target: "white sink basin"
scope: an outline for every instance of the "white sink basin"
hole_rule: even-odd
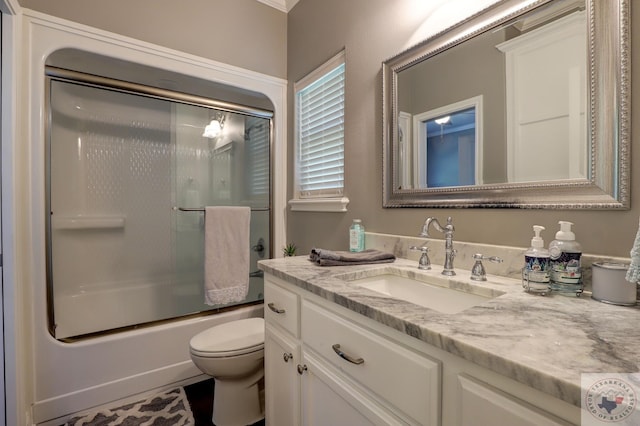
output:
[[[447,314],[457,313],[487,301],[496,296],[486,296],[432,284],[418,280],[392,274],[382,274],[370,277],[351,280],[356,285],[393,298],[399,299]]]

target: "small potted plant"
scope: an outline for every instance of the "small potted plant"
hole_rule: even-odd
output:
[[[296,245],[293,243],[288,243],[287,245],[283,247],[283,253],[285,257],[290,257],[295,256],[296,252]]]

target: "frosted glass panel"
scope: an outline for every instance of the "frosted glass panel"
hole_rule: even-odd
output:
[[[64,338],[168,319],[219,308],[205,305],[203,295],[204,215],[200,210],[183,212],[183,208],[201,208],[207,205],[244,205],[252,207],[251,228],[251,271],[257,271],[257,259],[270,256],[269,119],[102,88],[50,79],[49,179],[50,235],[49,301],[53,311],[51,328],[55,337]],[[262,300],[263,278],[256,273],[250,280],[249,294],[244,303]],[[215,117],[223,123],[222,132],[213,138],[203,136],[204,127]]]

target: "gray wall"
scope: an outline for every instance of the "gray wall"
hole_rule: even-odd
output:
[[[505,109],[506,89],[505,57],[495,46],[506,40],[505,30],[487,33],[468,41],[461,45],[441,53],[429,60],[413,66],[400,72],[398,93],[399,99],[407,99],[409,106],[399,105],[399,111],[406,111],[413,115],[422,113],[476,96],[483,95],[483,183],[487,184],[507,182],[506,133],[506,113]]]
[[[111,0],[19,0],[21,6],[44,13],[177,50],[281,78],[286,78],[286,50],[287,14],[254,0],[147,0],[143,1]]]
[[[347,213],[288,212],[288,239],[298,245],[300,254],[307,253],[312,246],[336,249],[348,248],[347,230],[353,218],[361,218],[368,231],[416,236],[427,216],[435,216],[443,220],[450,214],[456,227],[455,238],[462,241],[528,247],[532,234],[531,225],[540,224],[548,229],[542,233],[547,244],[553,239],[560,219],[575,222],[574,230],[586,253],[628,257],[637,230],[640,211],[640,185],[632,185],[632,210],[626,211],[483,209],[436,209],[420,208],[382,209],[382,190],[381,63],[408,47],[409,42],[422,23],[419,19],[404,19],[403,12],[417,3],[411,0],[302,0],[288,15],[288,79],[292,82],[299,79],[344,47],[346,51],[345,191],[350,200]],[[640,46],[640,8],[632,8],[632,46]],[[632,97],[632,135],[638,134],[638,104],[640,89]],[[632,55],[632,87],[640,87],[640,66],[637,55]],[[640,168],[640,148],[632,151],[632,163]],[[290,183],[289,196],[293,193]]]

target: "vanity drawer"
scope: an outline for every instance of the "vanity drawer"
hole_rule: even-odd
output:
[[[296,338],[299,338],[299,296],[277,284],[274,277],[265,276],[264,287],[264,315],[266,323],[277,325],[281,327],[290,333]]]
[[[301,331],[304,344],[327,359],[334,366],[422,425],[438,425],[440,412],[440,363],[408,349],[393,341],[357,325],[314,303],[303,300],[302,305]],[[351,361],[344,359],[351,357]]]

